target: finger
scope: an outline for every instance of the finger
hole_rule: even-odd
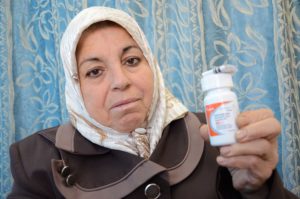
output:
[[[278,120],[277,120],[273,117],[272,117],[253,123],[252,123],[238,130],[236,134],[236,138],[237,142],[245,142],[261,138],[265,138],[271,141],[272,140],[278,136],[281,130],[281,126]]]
[[[221,147],[220,150],[220,155],[226,158],[230,157],[239,156],[247,156],[252,155],[260,157],[263,160],[271,162],[269,163],[275,165],[279,162],[279,157],[277,147],[277,139],[275,143],[272,143],[265,139],[257,139],[259,140],[254,140],[254,141],[241,144],[239,143],[228,146]]]
[[[272,117],[274,117],[272,110],[268,109],[260,109],[258,110],[253,110],[240,113],[237,118],[236,121],[238,127],[241,128],[249,124],[254,123],[258,121],[259,121]]]
[[[200,126],[200,133],[201,135],[205,141],[209,141],[209,135],[208,126],[205,124],[204,124]]]
[[[232,174],[232,178],[234,188],[238,190],[243,191],[249,192],[250,191],[256,190],[267,180],[257,178],[254,176],[250,174],[252,173],[248,170],[244,169],[230,169],[230,171]]]
[[[262,180],[268,179],[271,176],[272,172],[276,166],[277,165],[263,160],[257,156],[254,156],[250,155],[248,156],[242,156],[232,157],[226,158],[222,156],[218,156],[217,159],[218,164],[225,167],[230,168],[245,169],[249,171],[252,176],[253,177]]]
[[[268,140],[264,139],[257,139],[252,141],[244,143],[238,143],[226,146],[220,147],[220,155],[224,157],[229,157],[247,155],[255,155],[260,157],[265,160],[273,158],[272,157],[274,148],[273,146]]]

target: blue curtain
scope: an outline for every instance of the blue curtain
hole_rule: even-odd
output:
[[[215,65],[226,63],[237,65],[239,72],[234,76],[235,86],[234,90],[238,95],[241,110],[247,110],[265,107],[271,108],[282,125],[282,133],[279,139],[280,162],[278,166],[278,170],[286,187],[300,197],[300,99],[300,5],[299,0],[144,0],[129,1],[125,0],[80,1],[75,0],[0,0],[0,153],[0,195],[3,199],[11,188],[12,180],[10,174],[8,149],[10,144],[23,138],[39,130],[57,125],[68,120],[64,97],[64,78],[62,66],[59,54],[59,45],[62,34],[71,18],[83,8],[96,5],[115,7],[126,11],[138,21],[145,33],[161,67],[168,88],[192,111],[203,111],[203,96],[200,83],[201,73]]]

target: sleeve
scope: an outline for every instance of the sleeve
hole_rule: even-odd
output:
[[[286,189],[284,187],[276,170],[274,170],[273,174],[264,186],[258,190],[254,192],[246,193],[241,193],[243,199],[298,199],[298,197]]]
[[[18,143],[16,143],[10,146],[10,158],[11,172],[14,180],[13,185],[11,192],[8,196],[7,199],[30,199],[51,198],[42,188],[39,184],[34,178],[35,177],[29,177],[28,172],[27,173],[24,165],[24,161],[31,161],[29,157],[33,154],[27,153],[29,154],[25,156],[26,153],[22,152],[20,148],[21,148]],[[34,175],[39,176],[38,172],[33,175],[29,176],[34,176]],[[31,164],[35,164],[32,161]]]
[[[291,199],[299,199],[299,197],[298,197],[286,189],[285,189],[279,176],[276,170],[275,170],[272,175],[268,182],[269,190],[269,194],[268,198],[271,199]]]
[[[238,192],[238,191],[234,189],[231,175],[227,168],[223,167],[219,167],[217,183],[217,187],[219,198],[225,199],[229,198],[234,199],[299,199],[298,197],[286,189],[284,187],[278,174],[276,170],[275,169],[272,175],[265,184],[264,186],[259,189],[255,191],[249,192]]]

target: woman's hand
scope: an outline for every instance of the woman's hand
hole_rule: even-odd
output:
[[[239,129],[236,135],[237,143],[235,144],[220,147],[220,154],[217,158],[217,162],[222,166],[229,168],[232,176],[233,185],[237,190],[244,191],[250,191],[255,190],[261,187],[271,175],[278,162],[278,150],[277,137],[281,130],[280,122],[275,119],[272,111],[268,109],[260,109],[262,110],[249,111],[239,114],[237,118],[237,124]],[[207,125],[203,125],[200,130],[200,132],[204,138],[208,139],[208,130]]]

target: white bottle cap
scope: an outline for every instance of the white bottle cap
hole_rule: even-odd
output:
[[[233,87],[232,74],[226,73],[216,73],[218,74],[213,74],[203,75],[201,82],[202,90],[205,91],[212,89],[228,87]]]

